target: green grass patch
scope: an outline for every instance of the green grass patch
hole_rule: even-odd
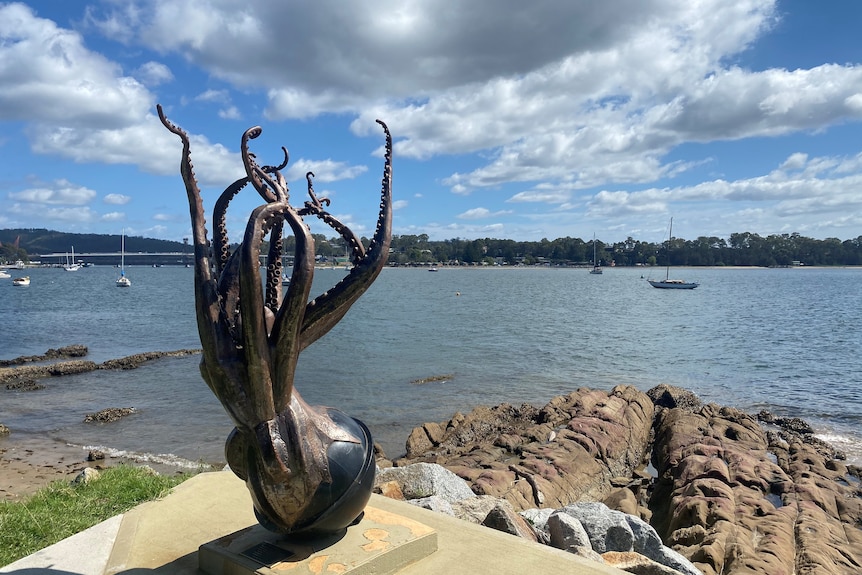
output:
[[[175,486],[194,475],[186,474],[169,476],[156,474],[148,469],[126,465],[120,465],[101,471],[99,478],[86,484],[73,484],[63,481],[53,482],[25,500],[13,502],[0,502],[0,567],[8,564],[130,509],[143,502],[163,497]]]

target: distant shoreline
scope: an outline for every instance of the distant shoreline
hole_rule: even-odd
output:
[[[426,269],[435,268],[439,270],[509,270],[513,269],[522,270],[544,270],[549,269],[572,270],[591,270],[593,265],[565,266],[539,265],[453,265],[436,263],[401,265],[387,265],[382,269]],[[672,265],[673,269],[743,270],[806,269],[851,269],[862,270],[862,265],[857,266],[849,265],[824,266],[812,265],[762,267],[764,266],[704,266]],[[603,270],[628,269],[641,270],[665,269],[665,266],[601,266]],[[166,264],[157,266],[137,264],[132,266],[127,264],[125,268],[148,268],[152,267],[173,268],[183,268],[188,266],[177,264]],[[63,269],[55,264],[37,264],[27,263],[24,269]],[[314,267],[315,270],[347,271],[344,265],[335,266],[327,265]],[[0,264],[0,269],[7,270],[18,270],[22,269],[12,264]],[[119,266],[94,264],[90,267],[102,267],[115,268]]]
[[[436,266],[430,265],[420,265],[386,266],[383,270],[390,269],[429,269],[435,266],[438,271],[449,270],[546,270],[550,269],[557,270],[592,270],[594,266],[524,266],[492,265],[458,266],[437,264]],[[862,270],[862,266],[851,266],[847,265],[837,266],[788,266],[772,267],[750,266],[695,266],[675,265],[670,267],[674,269],[707,270],[759,270],[764,271],[768,270],[789,269],[799,270],[808,269],[816,270],[833,269],[845,269]],[[603,270],[664,270],[666,266],[601,266]],[[337,270],[341,268],[322,267],[314,269],[333,269]]]

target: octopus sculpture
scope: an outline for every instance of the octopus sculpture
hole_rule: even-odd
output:
[[[333,327],[380,274],[387,260],[391,236],[391,136],[386,125],[378,119],[386,138],[380,209],[375,232],[367,248],[350,229],[325,210],[331,202],[314,194],[311,171],[306,176],[310,198],[300,209],[289,204],[288,187],[281,171],[289,162],[286,148],[282,165],[259,167],[248,143],[261,134],[261,127],[252,127],[243,134],[240,148],[246,175],[228,186],[215,203],[212,247],[208,240],[202,200],[191,160],[189,136],[183,129],[168,121],[160,104],[157,111],[164,126],[181,139],[183,148],[180,169],[189,201],[195,260],[195,307],[202,348],[201,374],[236,425],[226,441],[226,458],[231,470],[247,484],[259,523],[271,531],[283,534],[335,534],[359,520],[370,497],[376,468],[370,432],[362,422],[332,408],[307,405],[293,386],[299,354]],[[307,215],[317,217],[336,231],[350,247],[353,267],[343,279],[328,291],[309,301],[314,271],[314,241],[304,219]],[[250,183],[265,202],[250,214],[241,244],[231,252],[226,227],[226,211],[231,200]],[[296,240],[292,275],[285,291],[282,280],[283,233],[286,223]],[[265,288],[259,271],[260,250],[267,237],[269,241]]]

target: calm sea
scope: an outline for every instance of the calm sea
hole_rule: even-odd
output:
[[[302,353],[296,386],[309,403],[335,406],[365,422],[390,457],[400,455],[411,428],[427,421],[440,421],[480,404],[538,404],[581,387],[606,389],[625,383],[646,391],[661,382],[686,387],[707,401],[755,412],[765,408],[779,415],[802,417],[815,426],[820,436],[848,453],[851,463],[862,463],[862,269],[676,269],[670,275],[701,282],[697,290],[657,290],[646,284],[647,268],[607,269],[601,277],[580,269],[442,269],[434,274],[426,270],[388,269],[330,333]],[[231,422],[198,373],[199,356],[158,360],[131,371],[101,371],[43,381],[45,389],[25,393],[0,389],[0,420],[21,437],[55,438],[75,445],[105,447],[112,453],[130,453],[164,462],[220,462]],[[200,347],[193,315],[193,270],[181,267],[128,268],[133,287],[117,289],[115,268],[93,267],[71,273],[60,269],[32,269],[30,287],[13,287],[10,279],[0,280],[0,358],[42,354],[49,348],[83,343],[97,362],[141,352]],[[86,414],[110,407],[135,407],[137,413],[105,426],[81,423]],[[317,270],[315,293],[333,285],[345,272],[341,270]],[[421,385],[417,380],[442,377]]]

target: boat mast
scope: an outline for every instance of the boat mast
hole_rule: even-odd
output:
[[[667,245],[666,250],[666,256],[667,260],[666,267],[666,281],[668,281],[669,277],[670,250],[670,246],[672,235],[672,216],[670,220],[669,232],[669,236]]]

